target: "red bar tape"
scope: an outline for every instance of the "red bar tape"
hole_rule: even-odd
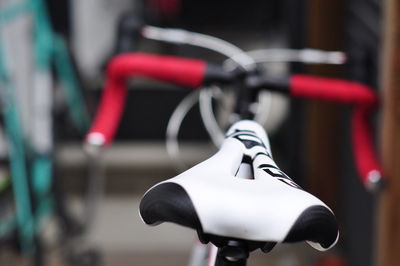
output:
[[[136,76],[145,77],[188,87],[193,88],[198,88],[203,82],[206,69],[206,63],[200,60],[177,58],[179,57],[153,55],[139,53],[127,54],[119,55],[112,59],[108,65],[105,86],[97,112],[92,126],[85,140],[93,144],[102,145],[111,144],[124,109],[126,94],[126,80]]]
[[[290,93],[295,97],[313,99],[338,102],[348,104],[352,104],[373,105],[378,103],[378,99],[375,93],[368,87],[360,83],[337,79],[323,78],[306,75],[293,75],[290,80]]]
[[[290,80],[290,93],[295,97],[338,102],[346,104],[352,104],[355,108],[352,119],[352,140],[353,150],[356,166],[361,180],[367,188],[375,188],[383,176],[374,148],[371,134],[371,130],[369,126],[369,119],[372,109],[377,106],[378,102],[377,96],[373,90],[366,86],[360,83],[336,79],[323,78],[305,75],[293,75]]]
[[[369,124],[369,117],[372,110],[369,106],[360,106],[353,111],[352,122],[352,140],[353,150],[356,166],[362,181],[367,187],[379,182],[378,178],[379,179],[383,177],[382,170],[378,161],[374,147],[371,134],[371,128]]]

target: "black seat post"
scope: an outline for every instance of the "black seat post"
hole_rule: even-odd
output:
[[[247,260],[249,256],[249,251],[247,247],[240,242],[231,240],[223,247],[218,249],[218,251],[216,259],[215,266],[246,266],[247,264]]]

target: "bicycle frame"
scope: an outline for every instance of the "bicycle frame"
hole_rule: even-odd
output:
[[[86,138],[87,145],[99,149],[111,144],[122,112],[126,93],[125,83],[128,79],[138,75],[176,84],[195,89],[203,85],[215,83],[228,84],[239,77],[233,72],[228,72],[199,60],[187,59],[168,56],[160,56],[137,53],[119,55],[112,59],[108,65],[106,85],[94,123]],[[308,98],[329,101],[334,101],[355,106],[352,128],[353,134],[353,146],[357,164],[363,183],[372,190],[376,190],[383,176],[373,150],[368,124],[368,118],[371,112],[378,104],[377,98],[371,89],[362,84],[342,80],[321,78],[304,75],[294,75],[284,80],[258,79],[243,79],[243,87],[255,91],[266,89],[278,91],[300,98]],[[220,266],[230,265],[241,266],[246,265],[246,258],[230,259],[223,255],[222,249],[215,253],[215,248],[209,262],[215,261],[215,265]]]

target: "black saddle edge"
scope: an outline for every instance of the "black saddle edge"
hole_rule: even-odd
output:
[[[140,203],[139,210],[141,217],[146,224],[152,225],[164,222],[170,222],[202,231],[202,226],[194,206],[188,194],[183,187],[175,183],[170,182],[166,182],[155,186],[144,195]]]
[[[337,239],[338,233],[338,227],[336,219],[333,213],[327,208],[323,206],[312,206],[303,211],[302,213],[296,221],[287,235],[283,242],[289,243],[293,242],[308,241],[314,242],[319,244],[325,249],[327,249],[333,245]]]

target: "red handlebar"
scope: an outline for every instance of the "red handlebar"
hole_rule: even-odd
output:
[[[382,170],[376,156],[376,153],[373,147],[372,137],[370,133],[369,119],[372,109],[371,107],[367,106],[360,106],[354,110],[352,120],[352,135],[353,151],[356,164],[359,175],[361,179],[365,186],[373,189],[375,185],[379,183],[381,178],[383,178]]]
[[[332,79],[316,77],[305,75],[292,75],[290,82],[290,94],[296,97],[338,102],[346,104],[351,104],[355,106],[352,118],[352,140],[353,150],[356,166],[362,181],[366,187],[375,188],[379,183],[383,177],[381,168],[379,165],[373,146],[372,138],[370,132],[369,121],[369,117],[373,108],[377,106],[378,102],[378,98],[372,89],[360,83],[336,79]]]
[[[153,55],[138,53],[118,55],[111,60],[107,68],[105,87],[93,124],[86,137],[86,142],[102,146],[110,144],[112,141],[120,120],[124,107],[126,95],[126,80],[135,76],[145,77],[167,82],[192,88],[198,88],[203,82],[206,69],[206,63],[200,60],[177,58],[179,57]]]
[[[375,105],[378,103],[377,97],[373,90],[361,83],[337,79],[324,78],[307,75],[292,75],[290,82],[290,91],[292,96],[303,98],[310,98],[320,100],[332,101],[347,104],[362,105],[366,105],[370,106]]]
[[[126,95],[126,80],[135,76],[145,77],[193,88],[197,88],[202,85],[206,76],[207,65],[204,61],[167,56],[134,53],[132,54],[125,54],[114,57],[108,66],[104,91],[98,109],[94,122],[86,138],[87,143],[103,146],[111,143],[119,123],[123,111]],[[370,111],[379,103],[376,94],[368,87],[360,83],[341,80],[316,77],[305,75],[293,75],[290,80],[290,92],[292,96],[296,97],[338,102],[355,105],[352,123],[352,141],[356,164],[362,180],[366,186],[370,187],[378,184],[382,175],[373,147],[368,125]]]

